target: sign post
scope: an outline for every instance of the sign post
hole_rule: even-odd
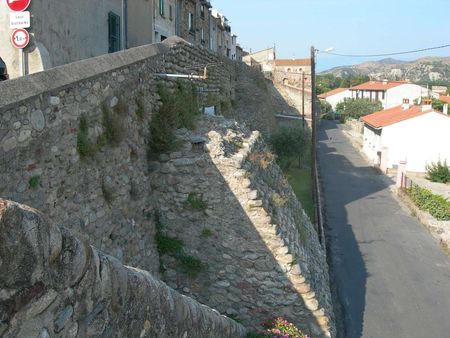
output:
[[[31,2],[31,0],[5,0],[7,5],[12,12],[10,14],[10,28],[15,29],[12,34],[11,39],[12,44],[15,48],[19,49],[19,76],[23,76],[25,72],[24,55],[23,49],[28,45],[29,41],[29,36],[28,32],[24,28],[30,28],[30,11],[23,12],[27,9]]]

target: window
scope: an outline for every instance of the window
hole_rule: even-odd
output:
[[[204,30],[202,27],[201,32],[201,42],[204,46],[205,42],[205,37]]]
[[[108,12],[108,52],[111,53],[119,51],[121,49],[121,45],[120,40],[121,40],[120,31],[120,16],[112,12]]]
[[[173,8],[170,4],[169,9],[169,19],[172,20],[173,20]]]
[[[164,0],[159,0],[159,12],[161,16],[164,16],[165,12],[164,4]]]
[[[205,7],[206,6],[202,5],[200,7],[200,13],[202,18],[206,17],[205,16]]]
[[[188,28],[190,32],[193,32],[194,30],[194,17],[193,13],[189,12],[191,13],[188,13]]]

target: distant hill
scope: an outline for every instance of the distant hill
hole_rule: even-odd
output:
[[[409,80],[415,83],[428,83],[450,85],[450,57],[425,57],[411,62],[404,61],[388,58],[373,62],[368,62],[357,65],[349,66],[343,66],[337,67],[321,72],[320,75],[331,74],[337,77],[345,78],[352,76],[369,76],[371,79],[378,80],[386,79],[391,80]]]

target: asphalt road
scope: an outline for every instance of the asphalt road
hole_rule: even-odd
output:
[[[334,280],[342,306],[345,332],[342,336],[348,338],[358,337],[379,338],[383,337],[396,338],[450,338],[450,259],[422,225],[403,208],[399,204],[388,188],[389,182],[373,168],[369,167],[358,151],[354,149],[333,121],[324,121],[319,130],[319,149],[318,154],[326,208],[327,223]]]

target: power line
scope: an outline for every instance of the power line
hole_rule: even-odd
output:
[[[438,46],[415,50],[399,52],[392,53],[378,54],[369,54],[365,55],[361,54],[342,54],[330,52],[322,51],[320,52],[336,56],[349,57],[378,57],[391,56],[408,54],[415,53],[432,50],[440,49],[450,47],[450,43],[446,45]]]

